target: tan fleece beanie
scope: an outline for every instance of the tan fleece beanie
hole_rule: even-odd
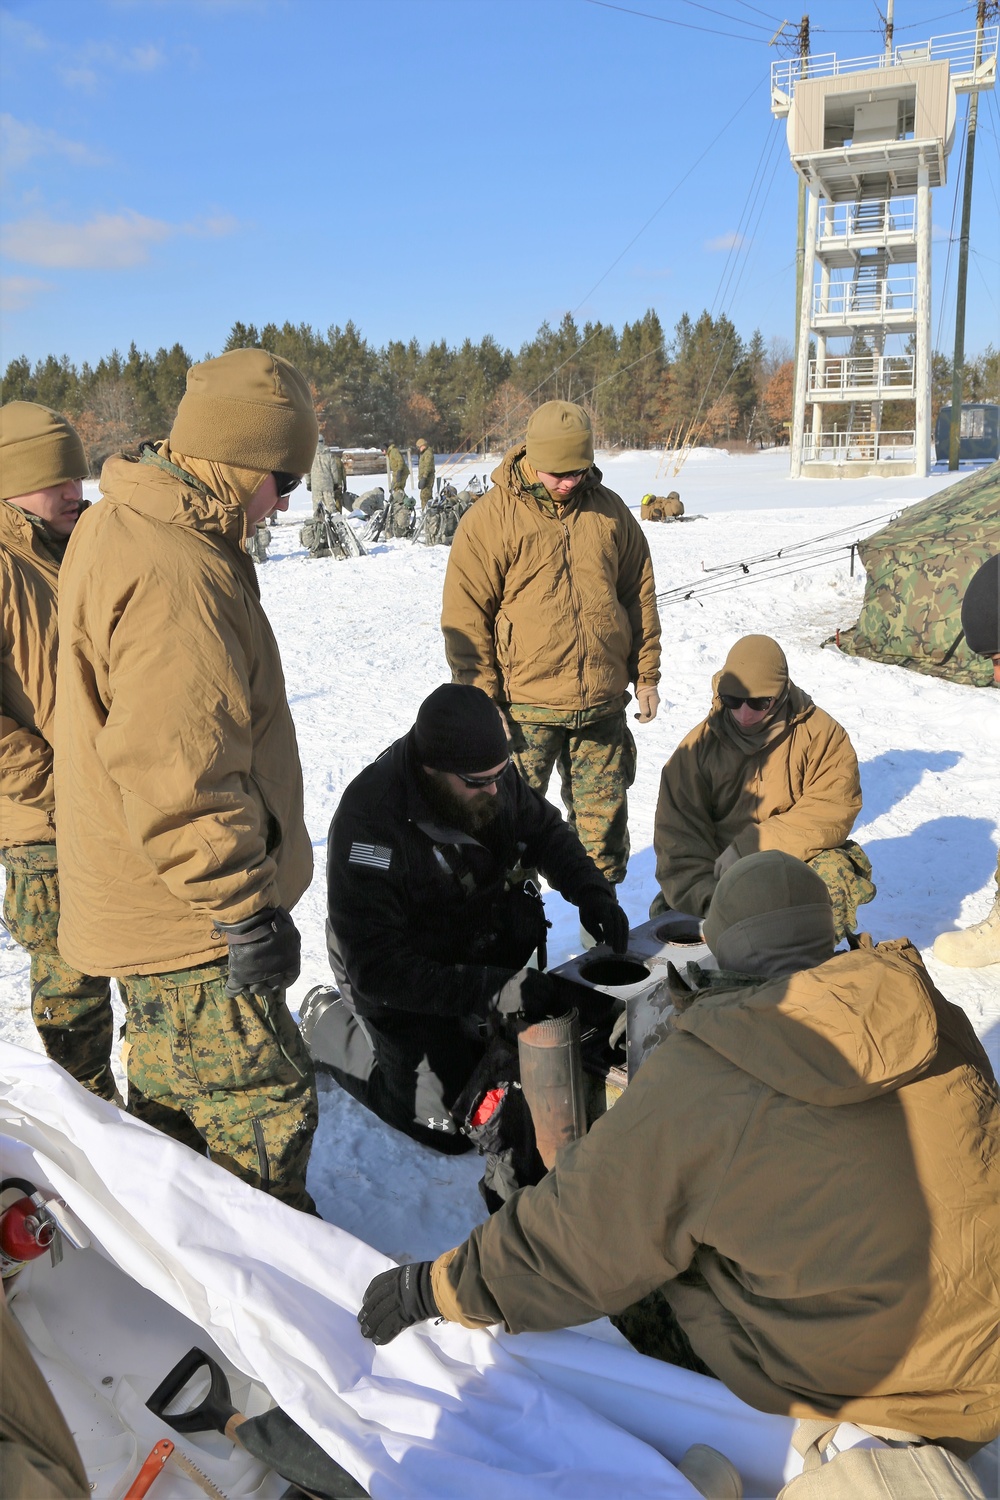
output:
[[[580,405],[563,401],[550,401],[537,408],[528,422],[526,436],[526,457],[537,473],[562,474],[587,468],[594,462],[593,434],[589,417]]]
[[[180,403],[169,438],[170,447],[178,453],[252,471],[303,474],[311,469],[318,442],[318,425],[307,381],[289,361],[261,349],[240,349],[189,368],[186,391]]]
[[[782,851],[769,850],[741,858],[725,872],[716,888],[703,925],[704,939],[723,968],[751,974],[780,975],[815,966],[832,956],[835,945],[833,912],[829,890],[820,876],[805,863]]]
[[[788,670],[785,655],[776,641],[764,635],[747,635],[737,641],[730,651],[719,678],[717,691],[722,694],[750,697],[774,697],[783,692],[788,682]]]
[[[0,500],[12,499],[87,476],[88,465],[81,440],[69,422],[56,412],[36,403],[13,401],[0,408]]]

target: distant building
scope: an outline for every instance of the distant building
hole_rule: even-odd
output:
[[[996,74],[997,27],[897,47],[886,55],[846,60],[831,54],[786,59],[772,66],[772,113],[786,119],[791,161],[808,188],[802,295],[797,333],[791,450],[792,476],[834,477],[846,474],[927,474],[931,455],[931,189],[944,184],[957,114],[956,95],[993,88]]]

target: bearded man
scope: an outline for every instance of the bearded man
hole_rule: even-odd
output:
[[[523,871],[537,868],[560,894],[579,909],[581,923],[596,940],[625,951],[629,923],[610,886],[553,806],[523,781],[512,763],[500,713],[485,692],[471,685],[444,684],[423,701],[412,729],[388,748],[347,787],[331,824],[328,849],[328,950],[339,990],[313,990],[302,1009],[302,1028],[315,1059],[325,1064],[346,1089],[393,1127],[444,1153],[470,1149],[451,1108],[486,1052],[490,1032],[502,1018],[523,1015],[532,1020],[566,1010],[569,982],[525,966],[544,939],[545,919],[540,894]]]

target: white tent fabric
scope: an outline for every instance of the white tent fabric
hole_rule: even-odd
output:
[[[672,1465],[696,1441],[720,1448],[740,1468],[748,1496],[774,1496],[782,1482],[793,1423],[752,1411],[716,1382],[639,1356],[604,1322],[577,1331],[513,1337],[498,1330],[471,1332],[449,1324],[420,1325],[381,1350],[362,1339],[355,1318],[366,1283],[389,1264],[384,1256],[340,1229],[294,1212],[80,1088],[63,1070],[31,1051],[0,1043],[0,1117],[5,1175],[15,1172],[52,1188],[85,1225],[99,1254],[69,1250],[61,1266],[30,1271],[13,1305],[74,1428],[82,1433],[69,1367],[77,1360],[76,1388],[92,1392],[91,1418],[111,1387],[119,1424],[101,1444],[84,1422],[80,1447],[99,1500],[116,1500],[155,1438],[170,1435],[141,1403],[193,1342],[217,1353],[261,1387],[379,1500],[620,1500],[690,1500],[696,1493]],[[280,1495],[243,1456],[227,1469],[230,1494]],[[216,1437],[204,1442],[205,1467],[226,1462],[229,1443]],[[200,1493],[174,1478],[157,1481],[159,1500]]]

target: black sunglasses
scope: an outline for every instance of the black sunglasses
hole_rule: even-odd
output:
[[[276,486],[278,499],[283,498],[289,495],[300,482],[300,476],[282,471],[272,471]]]
[[[774,701],[773,696],[759,696],[749,697],[720,693],[720,700],[725,707],[732,710],[737,710],[745,704],[753,711],[758,712],[767,709]]]
[[[452,773],[465,785],[474,789],[485,789],[499,782],[511,763],[509,756],[501,768],[494,774],[487,775],[471,776],[456,772]]]
[[[564,471],[553,476],[555,478],[561,480],[561,479],[580,478],[587,474],[592,466],[588,465],[587,467],[581,469],[570,471]]]

